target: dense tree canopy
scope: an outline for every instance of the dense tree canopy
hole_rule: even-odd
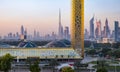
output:
[[[11,62],[13,61],[14,57],[9,54],[7,54],[3,56],[0,58],[0,70],[6,72],[8,72],[11,68]]]
[[[33,63],[35,64],[31,64],[30,67],[30,71],[33,72],[40,72],[39,62],[37,61],[35,62]]]

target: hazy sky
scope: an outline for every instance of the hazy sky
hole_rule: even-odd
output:
[[[5,35],[10,32],[16,33],[14,32],[20,32],[20,26],[23,25],[27,28],[29,34],[33,34],[34,29],[38,30],[40,33],[40,34],[44,35],[48,33],[51,33],[53,31],[57,32],[58,25],[59,21],[58,17],[59,13],[59,8],[61,9],[62,23],[65,26],[70,26],[70,13],[71,7],[70,9],[71,5],[70,6],[71,2],[70,0],[69,0],[0,0],[0,35]]]
[[[29,34],[33,34],[34,29],[38,30],[40,33],[40,34],[44,35],[53,31],[55,31],[57,34],[58,22],[59,8],[61,9],[62,21],[62,25],[66,26],[70,26],[71,8],[71,0],[0,0],[0,35],[5,35],[10,32],[14,33],[16,32],[20,32],[20,26],[23,25],[27,28]],[[89,21],[93,16],[94,14],[95,18],[95,21],[101,19],[102,24],[104,27],[105,19],[108,18],[110,28],[112,28],[113,30],[114,24],[114,20],[116,20],[120,21],[120,0],[85,0],[85,29],[86,27],[89,31]]]

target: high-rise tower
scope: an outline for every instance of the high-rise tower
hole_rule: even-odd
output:
[[[25,35],[24,31],[25,33],[24,28],[22,24],[21,28],[21,32],[20,37],[21,40],[24,40],[24,33]]]
[[[93,40],[94,38],[94,15],[90,21],[90,39]]]
[[[99,20],[98,22],[96,19],[96,26],[95,33],[96,39],[101,39],[101,21]]]
[[[21,35],[24,35],[24,28],[22,24],[21,29]]]
[[[114,27],[115,33],[115,42],[119,41],[118,40],[118,34],[119,22],[117,21],[114,22],[115,26],[114,24],[115,29]]]
[[[83,57],[84,57],[84,0],[72,0],[72,46],[75,50],[76,51],[77,51],[80,56]]]
[[[59,28],[58,33],[59,39],[62,39],[63,37],[63,27],[61,23],[61,10],[59,8]]]
[[[108,23],[108,19],[106,17],[105,26],[105,37],[108,37],[106,38],[110,37],[110,29]]]
[[[25,29],[24,34],[24,39],[27,39],[27,29]]]

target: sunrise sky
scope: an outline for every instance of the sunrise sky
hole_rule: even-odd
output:
[[[70,26],[71,22],[70,19],[71,21],[71,0],[0,0],[0,35],[3,36],[10,32],[14,33],[19,32],[20,34],[20,26],[23,25],[24,25],[25,28],[27,28],[29,34],[33,34],[34,29],[35,29],[40,32],[41,35],[45,35],[45,34],[53,32],[53,31],[57,33],[58,23],[59,8],[61,9],[62,21],[62,25],[65,26]],[[112,29],[114,28],[114,20],[116,20],[120,21],[120,0],[85,0],[85,29],[86,27],[89,31],[89,21],[91,17],[95,16],[95,21],[101,19],[102,25],[103,26],[104,26],[105,20],[107,16],[111,30]]]

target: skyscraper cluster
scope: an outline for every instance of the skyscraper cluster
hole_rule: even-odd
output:
[[[98,41],[110,40],[106,42],[114,41],[115,42],[120,41],[120,31],[119,22],[117,21],[115,21],[115,26],[114,30],[111,30],[109,26],[109,22],[107,18],[106,19],[103,25],[105,25],[103,27],[103,31],[102,29],[102,25],[101,20],[98,20],[94,21],[94,15],[90,20],[90,25],[89,23],[90,27],[90,31],[89,32],[86,28],[85,30],[84,33],[85,31],[84,35],[84,39],[86,40],[95,41],[100,40]],[[95,29],[95,25],[96,23],[96,27]]]
[[[61,21],[61,12],[59,8],[59,21],[58,30],[58,34],[54,33],[56,32],[52,32],[49,34],[44,35],[46,36],[40,36],[40,34],[38,30],[34,30],[33,33],[33,35],[29,35],[26,28],[25,29],[23,25],[21,25],[20,31],[20,35],[17,31],[16,34],[12,34],[14,33],[10,32],[7,37],[6,35],[4,38],[6,40],[25,40],[23,39],[30,40],[38,41],[43,40],[51,40],[64,39],[70,40],[70,38],[69,27],[67,26],[63,27]]]
[[[58,38],[61,39],[66,39],[70,40],[69,27],[67,25],[63,30],[63,27],[61,23],[61,12],[59,8],[59,23],[58,34]]]

